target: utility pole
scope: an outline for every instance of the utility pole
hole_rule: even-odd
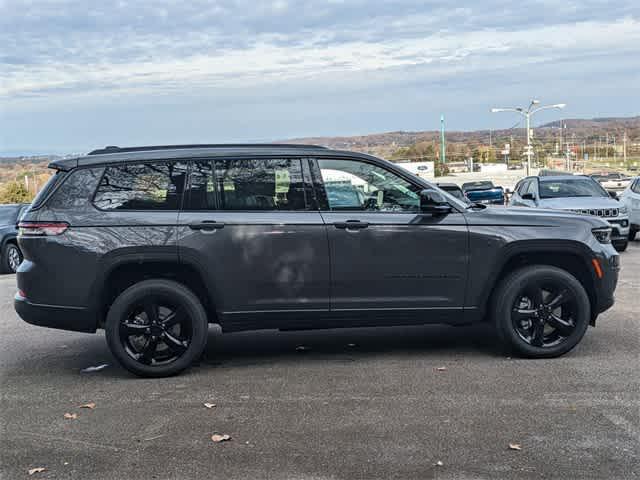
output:
[[[546,109],[563,109],[567,104],[556,104],[533,108],[534,106],[540,104],[539,100],[533,99],[527,109],[521,108],[492,108],[491,113],[502,112],[515,112],[524,116],[526,120],[526,134],[527,144],[526,151],[527,161],[526,172],[527,176],[530,175],[531,165],[531,158],[533,154],[533,148],[531,142],[531,127],[530,120],[531,116],[539,111]]]
[[[627,138],[626,135],[626,131],[624,131],[623,138],[623,160],[626,167],[627,157],[626,142]]]
[[[440,159],[441,163],[446,163],[446,156],[445,137],[445,129],[444,116],[445,115],[441,114],[441,152]]]

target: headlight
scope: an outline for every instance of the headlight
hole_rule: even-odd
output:
[[[628,210],[626,206],[621,206],[619,209],[619,213],[624,215],[628,213]]]
[[[603,227],[601,228],[597,228],[592,230],[593,235],[597,239],[599,243],[606,244],[611,243],[611,237],[612,229],[608,227]]]

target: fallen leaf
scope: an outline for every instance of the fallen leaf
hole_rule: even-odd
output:
[[[75,413],[65,413],[64,416],[65,419],[74,419],[74,420],[78,418],[78,415]]]
[[[312,348],[302,345],[300,345],[296,347],[296,351],[299,352],[304,352],[312,350],[310,349]]]
[[[216,407],[216,404],[212,403],[204,403],[203,405],[208,409],[210,409]]]
[[[442,372],[443,371],[447,371],[447,367],[443,366],[439,366],[441,367],[436,367],[435,370],[438,371]]]
[[[519,451],[523,449],[522,448],[520,444],[510,443],[509,444],[509,449],[511,450],[515,450]]]
[[[91,402],[84,404],[78,407],[80,408],[93,409],[97,406],[96,405],[94,402]]]
[[[81,373],[90,373],[100,371],[104,369],[110,365],[108,364],[99,364],[101,365],[87,367],[81,370]]]
[[[231,436],[227,434],[215,434],[211,436],[211,440],[216,443],[218,443],[231,440]]]
[[[356,344],[354,343],[350,343],[346,346],[351,347],[356,347]]]
[[[444,465],[442,461],[438,461],[433,465],[440,467]]]
[[[28,475],[34,475],[34,474],[43,472],[47,469],[44,467],[36,467],[28,470]]]

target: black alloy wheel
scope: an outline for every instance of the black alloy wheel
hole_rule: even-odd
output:
[[[576,327],[575,318],[575,306],[576,300],[573,294],[561,284],[553,283],[542,284],[532,280],[522,291],[523,295],[517,298],[513,306],[512,317],[513,327],[522,340],[535,347],[546,348],[558,345],[571,336]]]
[[[197,296],[184,285],[171,280],[158,279],[140,281],[128,288],[115,299],[108,312],[105,324],[106,339],[111,352],[126,369],[140,376],[149,377],[161,377],[173,375],[190,366],[203,352],[206,345],[208,330],[208,320],[206,312]]]
[[[191,320],[186,313],[185,309],[178,305],[173,305],[170,300],[157,297],[148,297],[138,305],[133,305],[129,313],[120,322],[120,339],[128,355],[133,359],[146,365],[161,365],[171,363],[181,356],[187,349],[191,341],[192,331]]]
[[[550,358],[566,353],[578,344],[587,330],[591,317],[591,304],[585,289],[578,279],[569,272],[554,266],[542,265],[531,265],[512,272],[501,281],[493,295],[491,304],[496,330],[502,342],[521,355],[534,358]]]

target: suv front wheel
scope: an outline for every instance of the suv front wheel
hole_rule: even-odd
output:
[[[128,288],[117,297],[108,312],[105,327],[107,343],[112,353],[125,368],[134,374],[145,377],[162,377],[176,374],[190,366],[203,352],[206,345],[208,330],[208,321],[206,312],[196,295],[182,284],[173,281],[161,279],[153,279],[139,282]]]
[[[539,265],[525,267],[510,274],[502,280],[493,297],[492,306],[495,324],[498,334],[505,343],[518,353],[524,356],[534,358],[547,358],[559,356],[569,351],[578,344],[587,330],[590,319],[590,305],[589,298],[582,284],[569,272],[553,266]]]

